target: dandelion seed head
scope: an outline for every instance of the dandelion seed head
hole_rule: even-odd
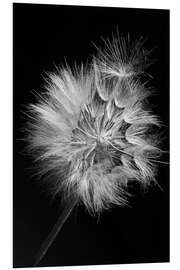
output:
[[[128,47],[124,39],[118,37],[111,43],[107,41],[105,51],[99,51],[98,56],[94,58],[91,67],[86,68],[82,66],[73,71],[69,68],[62,68],[48,75],[46,90],[41,96],[37,98],[37,103],[29,106],[28,140],[30,152],[35,152],[42,165],[41,173],[49,172],[55,173],[57,180],[54,184],[56,192],[75,193],[91,213],[98,213],[114,204],[123,206],[128,203],[128,182],[137,181],[145,186],[154,181],[156,167],[152,160],[157,158],[161,152],[158,146],[148,133],[152,127],[160,125],[158,118],[148,109],[144,108],[144,101],[149,96],[149,91],[136,75],[143,72],[147,55],[139,43],[135,43],[133,49]]]

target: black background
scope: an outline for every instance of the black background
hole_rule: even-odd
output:
[[[151,98],[151,102],[154,106],[154,111],[159,115],[166,126],[164,134],[165,139],[163,145],[164,150],[169,150],[168,134],[169,114],[169,10],[154,10],[115,8],[66,6],[23,4],[13,4],[13,34],[14,42],[13,46],[14,86],[14,198],[13,208],[14,212],[14,240],[13,249],[14,267],[26,267],[32,265],[33,257],[55,222],[59,212],[59,200],[52,201],[44,186],[37,183],[36,177],[31,174],[32,160],[22,153],[25,144],[18,139],[22,138],[21,128],[26,124],[22,111],[24,106],[35,100],[31,90],[40,91],[43,87],[43,73],[54,69],[54,64],[65,64],[65,59],[70,66],[76,63],[86,62],[87,58],[96,52],[93,42],[98,46],[103,44],[101,37],[105,38],[110,37],[115,33],[117,28],[121,34],[130,33],[131,37],[147,37],[147,44],[150,49],[155,47],[153,55],[156,62],[147,70],[153,77],[152,83],[156,90],[156,95]],[[131,200],[131,207],[115,207],[103,213],[99,219],[91,217],[82,205],[75,210],[52,245],[40,264],[42,266],[80,265],[134,263],[169,262],[169,170],[168,165],[160,165],[157,180],[163,191],[157,187],[151,187],[148,191],[144,192],[134,189],[135,196]],[[168,161],[168,156],[162,159]]]

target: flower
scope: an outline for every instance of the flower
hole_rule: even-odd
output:
[[[114,204],[124,206],[128,201],[128,183],[135,180],[146,186],[154,180],[156,168],[154,160],[160,155],[161,151],[158,146],[158,137],[151,134],[152,128],[161,125],[158,119],[145,104],[150,92],[145,83],[141,83],[141,76],[147,63],[148,53],[142,47],[143,43],[139,41],[131,44],[118,36],[112,43],[106,41],[104,51],[98,50],[99,54],[94,58],[90,67],[81,67],[74,70],[68,68],[59,68],[56,72],[49,73],[45,92],[37,96],[37,103],[29,105],[28,141],[30,151],[35,152],[37,157],[37,161],[42,161],[41,174],[50,173],[56,176],[56,181],[52,180],[52,183],[55,187],[55,193],[64,192],[65,196],[72,193],[77,195],[78,201],[82,201],[91,213],[98,213]]]

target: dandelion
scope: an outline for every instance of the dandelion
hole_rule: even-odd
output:
[[[137,181],[146,187],[155,180],[156,162],[161,153],[157,135],[152,136],[151,131],[160,125],[160,121],[145,104],[151,90],[142,82],[141,77],[145,73],[145,69],[149,64],[148,59],[150,54],[143,47],[143,40],[132,42],[128,39],[118,36],[111,41],[106,41],[104,50],[98,49],[98,54],[93,58],[92,63],[89,67],[63,68],[58,68],[55,72],[49,73],[46,82],[46,92],[37,95],[37,103],[29,105],[28,111],[29,115],[28,132],[29,151],[36,154],[36,161],[41,162],[40,174],[54,174],[57,180],[52,182],[55,194],[61,193],[66,201],[65,209],[37,257],[36,266],[42,258],[73,208],[77,203],[82,202],[91,214],[98,214],[114,205],[125,206],[128,202],[128,186],[130,182]]]

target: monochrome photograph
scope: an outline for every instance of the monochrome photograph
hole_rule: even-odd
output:
[[[169,66],[169,25],[170,13],[168,9],[154,9],[44,4],[31,4],[13,3],[13,264],[13,268],[130,264],[155,263],[169,262],[169,191],[169,109],[170,105]]]

